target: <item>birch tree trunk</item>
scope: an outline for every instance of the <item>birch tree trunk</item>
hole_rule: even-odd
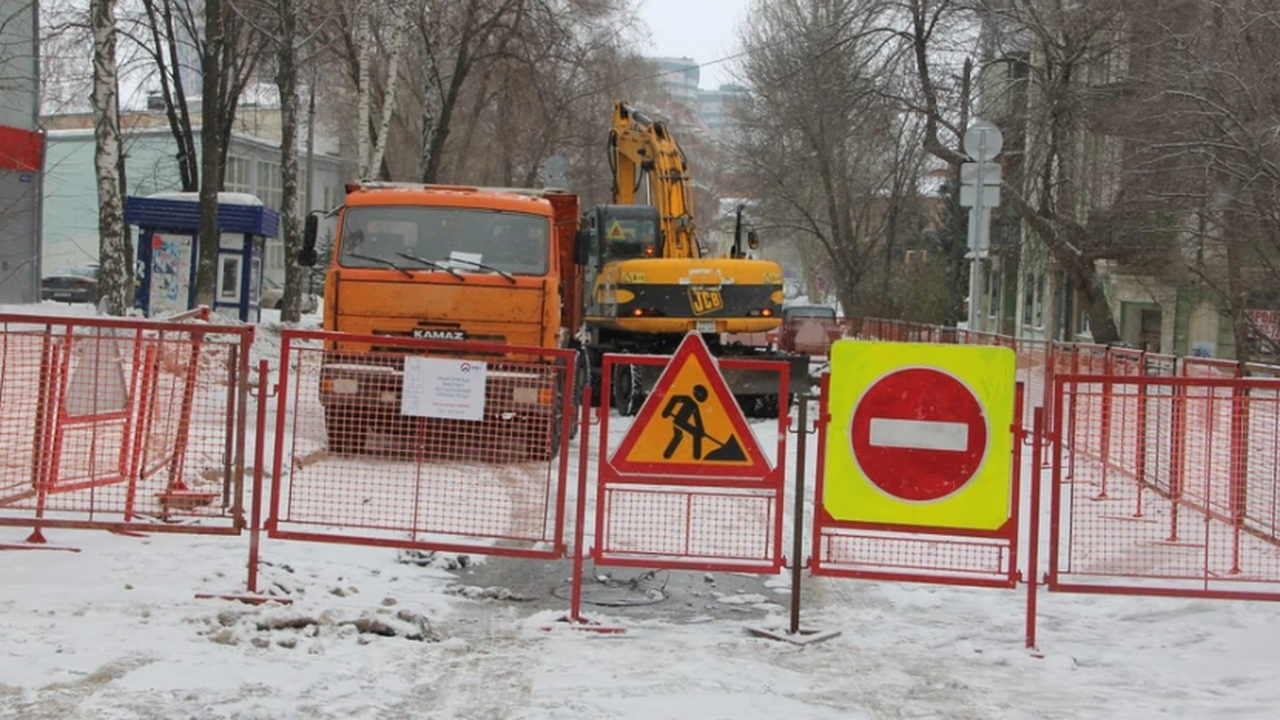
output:
[[[386,95],[382,104],[382,115],[378,128],[376,143],[368,168],[370,172],[378,171],[382,166],[397,95],[398,79],[398,67],[403,47],[403,43],[409,18],[406,3],[395,14],[395,28],[392,44],[392,50],[389,63]]]
[[[370,29],[369,10],[362,6],[358,11],[357,29],[358,59],[358,116],[357,125],[358,179],[363,180],[370,177],[370,139],[369,130],[371,91],[371,83],[369,49],[372,40]]]
[[[132,274],[123,219],[123,207],[120,182],[120,139],[117,77],[115,0],[91,0],[91,24],[93,36],[93,88],[91,99],[95,121],[95,169],[99,207],[99,278],[100,306],[110,315],[123,315],[131,304]]]

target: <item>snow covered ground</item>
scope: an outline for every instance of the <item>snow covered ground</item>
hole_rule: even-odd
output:
[[[693,612],[673,599],[639,608],[584,606],[587,616],[628,631],[620,635],[583,634],[557,623],[569,604],[551,592],[565,583],[565,563],[527,563],[523,582],[494,587],[474,583],[486,574],[404,562],[395,550],[264,540],[260,584],[290,594],[293,604],[256,606],[195,596],[244,590],[248,538],[156,534],[138,538],[91,531],[49,530],[51,545],[80,548],[78,553],[51,550],[0,552],[0,718],[484,718],[660,720],[666,718],[853,718],[1030,719],[1047,718],[1275,718],[1280,710],[1280,605],[1263,603],[1041,594],[1038,652],[1023,649],[1025,593],[804,577],[804,625],[842,632],[826,642],[800,646],[754,637],[745,628],[765,624],[786,626],[789,576],[748,581],[710,573]],[[254,356],[270,358],[279,323],[268,318],[260,328]],[[753,425],[764,448],[775,445],[775,423]],[[0,543],[21,541],[27,530],[0,527]],[[615,417],[611,431],[624,432],[626,421]],[[0,311],[40,313],[45,306]]]

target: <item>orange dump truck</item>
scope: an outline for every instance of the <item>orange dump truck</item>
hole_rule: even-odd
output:
[[[580,324],[581,280],[574,262],[575,235],[579,217],[578,196],[559,192],[434,185],[369,182],[349,186],[345,204],[337,212],[337,228],[324,290],[324,330],[365,336],[365,340],[334,343],[321,370],[321,394],[331,449],[344,453],[361,450],[370,431],[392,430],[405,419],[398,412],[406,349],[393,341],[382,347],[374,338],[414,338],[548,349],[569,348],[571,329]],[[566,384],[563,369],[538,372],[538,363],[555,364],[548,356],[508,356],[508,369],[488,374],[484,417],[528,438],[530,455],[551,457],[559,444],[560,412]],[[318,220],[309,217],[300,264],[315,264]]]

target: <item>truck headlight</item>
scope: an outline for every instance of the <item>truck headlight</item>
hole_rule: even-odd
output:
[[[359,390],[359,381],[353,378],[343,378],[334,378],[330,383],[329,389],[333,394],[348,395],[358,394]]]

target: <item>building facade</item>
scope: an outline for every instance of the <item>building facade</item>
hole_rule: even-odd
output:
[[[31,303],[39,300],[41,269],[40,258],[40,212],[43,154],[43,138],[38,125],[39,71],[37,6],[35,2],[1,2],[0,7],[0,303]]]
[[[48,132],[47,182],[45,191],[43,263],[47,272],[98,262],[97,190],[94,175],[94,138],[92,128],[53,129]],[[167,128],[134,123],[133,129],[123,131],[126,195],[141,196],[182,190],[172,136]],[[279,143],[235,131],[227,155],[225,191],[253,195],[273,210],[280,212],[283,184]],[[329,209],[341,203],[349,170],[338,155],[320,151],[312,156],[313,176],[307,177],[305,152],[299,159],[302,212]],[[264,275],[268,284],[282,284],[286,262],[282,239],[276,237],[267,244]],[[71,126],[78,124],[75,118],[50,118],[50,125]],[[199,133],[196,129],[196,142],[199,155]]]

